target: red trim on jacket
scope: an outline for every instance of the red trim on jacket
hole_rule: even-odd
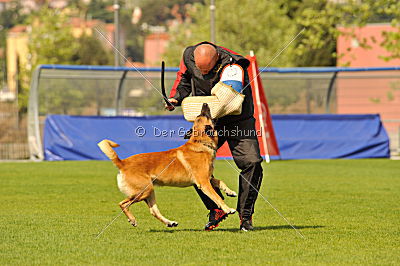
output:
[[[179,84],[182,78],[182,76],[186,71],[187,69],[183,59],[183,57],[181,61],[180,60],[179,71],[177,73],[177,77],[172,87],[170,94],[170,98],[174,97],[176,93],[177,87]]]

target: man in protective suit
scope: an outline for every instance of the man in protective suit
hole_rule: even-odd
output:
[[[263,175],[261,164],[262,160],[255,127],[254,109],[251,89],[247,69],[250,63],[246,58],[228,49],[213,44],[209,42],[204,42],[185,48],[176,80],[172,88],[169,101],[175,106],[179,106],[184,98],[190,95],[195,96],[210,96],[212,88],[220,81],[230,86],[237,91],[245,95],[241,115],[229,115],[219,118],[216,122],[216,129],[218,133],[218,149],[227,141],[235,162],[240,170],[237,210],[241,219],[240,229],[244,231],[253,230],[252,217]],[[195,187],[198,194],[209,211],[209,222],[205,225],[205,230],[212,230],[218,226],[221,221],[228,216],[223,211],[199,189]],[[166,109],[171,111],[175,108],[166,105]],[[223,198],[220,190],[216,189],[217,193]]]

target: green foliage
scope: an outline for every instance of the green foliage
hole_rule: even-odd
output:
[[[319,54],[326,60],[333,59],[344,55],[336,55],[336,39],[339,34],[344,34],[352,38],[358,39],[360,46],[365,49],[371,49],[370,44],[377,41],[373,38],[369,39],[359,39],[354,32],[355,27],[360,27],[364,26],[368,23],[375,22],[391,23],[395,30],[394,32],[386,31],[382,33],[384,40],[380,45],[392,54],[382,58],[388,61],[396,58],[400,58],[400,26],[399,22],[400,16],[400,2],[396,0],[368,0],[362,1],[353,0],[336,3],[334,1],[322,0],[306,0],[302,9],[297,12],[296,21],[300,28],[304,27],[305,31],[296,48],[296,55],[300,57],[304,56],[308,57],[310,51],[320,51],[315,54]],[[338,26],[345,26],[351,28],[350,32],[344,33],[339,31]],[[312,60],[306,60],[303,65],[308,65]]]
[[[27,16],[26,14],[22,14],[20,13],[21,7],[21,5],[19,1],[14,0],[10,6],[9,9],[3,10],[0,14],[0,47],[5,47],[5,43],[6,31],[11,28],[18,24],[19,24],[23,23]]]
[[[272,61],[274,57],[296,34],[296,28],[294,23],[285,15],[287,11],[287,7],[280,7],[276,2],[270,1],[230,0],[218,0],[216,4],[216,44],[233,50],[241,54],[246,55],[253,49],[259,60],[260,64],[266,65]],[[177,27],[170,30],[171,40],[169,48],[166,54],[168,65],[178,65],[181,58],[183,49],[187,46],[195,44],[202,41],[210,40],[210,32],[209,23],[210,19],[209,4],[208,0],[206,5],[196,4],[190,12],[194,23],[185,23]],[[289,46],[286,51],[279,56],[270,66],[294,66],[289,57],[294,46]]]
[[[29,34],[30,36],[30,40],[28,46],[30,57],[30,65],[25,69],[20,69],[20,81],[21,87],[18,95],[19,99],[20,110],[25,111],[27,107],[28,93],[29,95],[30,78],[34,69],[41,64],[73,64],[75,60],[73,60],[78,48],[78,44],[72,34],[71,28],[68,24],[68,17],[60,12],[59,10],[43,7],[38,12],[33,14],[29,19],[31,30]]]
[[[0,12],[0,25],[3,27],[0,29],[7,29],[11,28],[17,24],[18,24],[19,17],[17,11],[13,9],[7,9]]]
[[[132,24],[131,20],[133,10],[124,8],[120,9],[121,21],[121,26],[124,32],[127,37],[125,41],[126,53],[127,57],[131,57],[135,61],[144,61],[144,39],[148,31],[148,26],[167,26],[169,21],[176,19],[184,21],[187,17],[187,6],[196,2],[203,3],[203,0],[144,0],[140,1],[135,1],[136,6],[140,7],[142,11],[142,15],[138,24]]]
[[[392,21],[392,25],[397,28],[396,29],[395,31],[386,31],[382,33],[382,34],[384,38],[383,42],[380,44],[391,54],[388,56],[382,56],[380,57],[386,61],[389,61],[393,59],[399,59],[400,57],[400,24],[396,21]]]
[[[67,6],[71,15],[74,16],[83,18],[88,19],[98,19],[107,23],[113,23],[113,12],[106,8],[113,5],[114,0],[90,0],[88,3],[83,0],[69,0]],[[123,0],[119,0],[120,4],[124,1]]]
[[[75,55],[78,48],[78,44],[72,34],[71,28],[68,24],[68,17],[55,9],[41,8],[37,14],[31,17],[31,24],[32,30],[30,34],[29,50],[32,56],[32,66],[33,70],[38,64],[73,64],[73,56]]]
[[[113,21],[113,13],[106,9],[107,6],[111,6],[113,4],[113,0],[91,0],[87,8],[88,8],[87,15],[91,17],[93,19],[98,19],[103,21],[107,23],[112,23]]]
[[[130,57],[133,61],[140,62],[144,62],[144,37],[145,33],[138,24],[132,24],[131,22],[132,10],[121,9],[121,27],[126,37],[125,41],[126,53],[126,57]]]
[[[189,4],[198,3],[204,4],[204,0],[143,0],[138,4],[142,9],[143,14],[142,15],[141,22],[151,25],[161,25],[165,26],[168,20],[175,18],[171,11],[172,8],[177,5],[179,7],[177,11],[183,21],[187,17],[185,5]]]
[[[111,65],[113,61],[113,56],[111,51],[106,50],[99,40],[92,35],[88,35],[84,34],[76,40],[73,41],[77,43],[77,48],[72,58],[75,64],[84,65]]]
[[[31,69],[21,69],[21,87],[19,95],[20,110],[26,110],[29,90],[29,82],[33,70],[40,64],[69,64],[92,65],[107,65],[112,63],[112,56],[111,52],[105,49],[98,39],[93,36],[83,35],[76,39],[72,34],[72,30],[68,23],[68,17],[62,13],[54,9],[43,8],[31,16],[30,21],[32,29],[30,33],[29,51],[31,56]],[[60,113],[68,113],[68,108],[73,108],[82,107],[85,102],[85,95],[78,85],[70,88],[71,84],[59,81],[51,90],[46,91],[46,100],[52,103],[52,106],[59,106],[62,110],[51,110]]]
[[[165,25],[165,24],[167,20],[172,18],[168,11],[176,1],[162,0],[149,0],[147,1],[143,1],[141,2],[142,14],[141,22],[148,23],[146,24],[153,25]]]
[[[294,65],[299,67],[308,66],[332,66],[336,64],[336,60],[332,55],[336,50],[336,38],[335,31],[337,20],[336,19],[337,15],[332,7],[334,5],[332,1],[324,0],[315,0],[293,1],[288,0],[287,3],[290,7],[290,3],[295,2],[296,6],[295,10],[291,10],[287,15],[293,18],[292,20],[297,26],[298,31],[303,30],[302,35],[296,39],[293,45],[296,48],[290,51],[293,51],[291,59]]]
[[[400,1],[394,0],[367,0],[362,2],[355,0],[344,1],[314,0],[249,1],[229,0],[218,0],[217,4],[216,17],[217,24],[216,31],[217,44],[233,49],[240,53],[247,54],[249,50],[254,50],[259,59],[260,65],[267,65],[274,54],[278,51],[297,33],[303,30],[302,34],[278,57],[272,66],[331,66],[336,64],[336,57],[341,55],[336,55],[336,41],[339,34],[338,26],[363,26],[371,22],[382,22],[391,23],[397,30],[383,32],[384,41],[379,44],[392,54],[382,58],[386,60],[400,58]],[[210,38],[209,19],[209,1],[204,5],[196,4],[191,13],[194,23],[187,23],[175,28],[169,29],[172,36],[170,48],[166,55],[171,64],[178,64],[183,49],[188,46]],[[365,49],[369,49],[371,42],[377,41],[372,39],[360,39],[359,44]],[[354,31],[346,33],[349,37],[356,38]],[[240,7],[228,12],[226,7]]]

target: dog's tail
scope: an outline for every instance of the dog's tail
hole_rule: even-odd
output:
[[[115,147],[119,147],[120,145],[110,140],[105,139],[98,143],[98,145],[99,147],[106,156],[119,168],[122,166],[122,163],[116,152],[115,152],[113,148]]]

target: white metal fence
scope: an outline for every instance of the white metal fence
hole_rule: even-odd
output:
[[[27,123],[22,119],[17,128],[9,125],[14,118],[9,117],[11,112],[0,112],[0,124],[5,140],[0,141],[0,159],[22,159],[27,157],[27,148],[28,138],[31,159],[42,159],[42,129],[45,117],[49,114],[86,115],[106,115],[110,116],[121,115],[135,116],[136,115],[171,114],[163,109],[164,103],[160,94],[160,69],[139,69],[146,79],[133,68],[118,67],[45,65],[38,68],[32,78]],[[270,68],[261,73],[262,78],[270,109],[272,114],[319,113],[345,114],[350,113],[379,113],[391,140],[391,149],[393,153],[400,153],[400,68],[292,68],[288,69]],[[177,68],[168,68],[165,74],[166,87],[170,88],[175,80]],[[28,124],[28,136],[26,133],[25,124]],[[179,108],[173,114],[181,114]]]

